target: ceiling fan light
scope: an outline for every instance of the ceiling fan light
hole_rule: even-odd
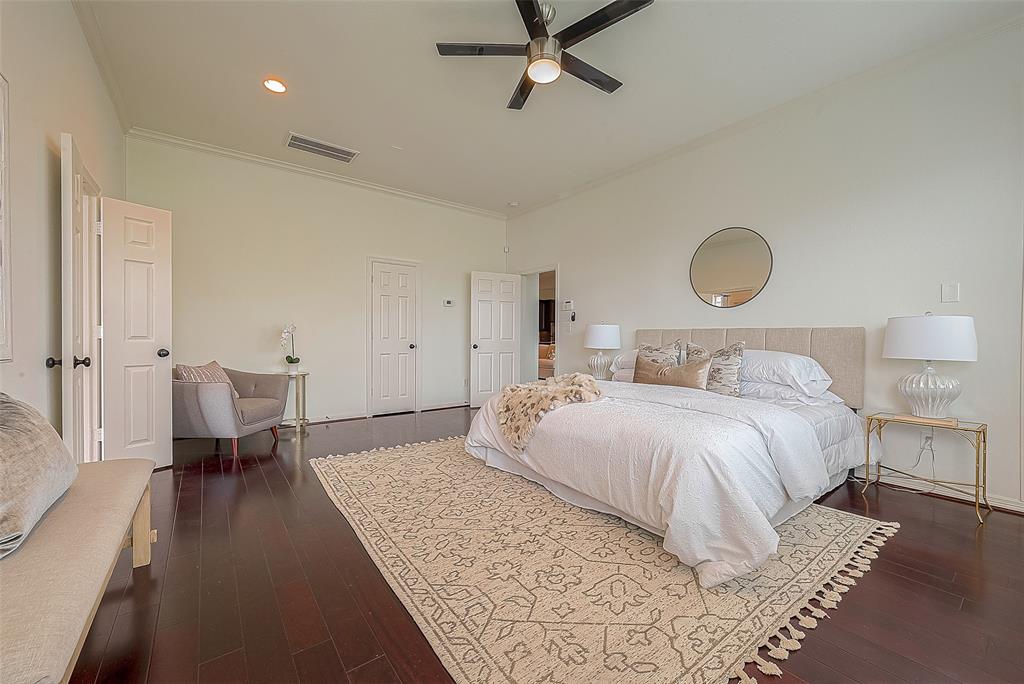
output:
[[[557,79],[561,72],[561,67],[558,61],[545,57],[541,57],[530,62],[527,71],[528,76],[534,83],[543,84],[551,83]]]
[[[287,90],[287,85],[282,80],[275,78],[268,78],[263,81],[264,87],[269,91],[278,94],[284,94]]]

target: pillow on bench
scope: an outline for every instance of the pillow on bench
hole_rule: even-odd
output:
[[[39,412],[27,404],[0,392],[0,559],[13,552],[26,538],[43,515],[69,488],[77,476],[78,467],[55,430]]]

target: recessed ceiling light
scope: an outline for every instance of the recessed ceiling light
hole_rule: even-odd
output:
[[[282,80],[271,78],[264,80],[263,84],[266,89],[274,93],[281,94],[287,92],[287,86]]]

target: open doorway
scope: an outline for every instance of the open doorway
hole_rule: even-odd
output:
[[[521,382],[527,382],[556,376],[557,340],[557,272],[555,268],[550,267],[522,274],[522,313]]]

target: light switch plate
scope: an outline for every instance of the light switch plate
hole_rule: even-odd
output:
[[[941,303],[954,303],[960,301],[960,283],[958,282],[941,283]]]
[[[562,311],[570,311],[574,310],[574,301],[570,300],[565,300],[562,304]]]

